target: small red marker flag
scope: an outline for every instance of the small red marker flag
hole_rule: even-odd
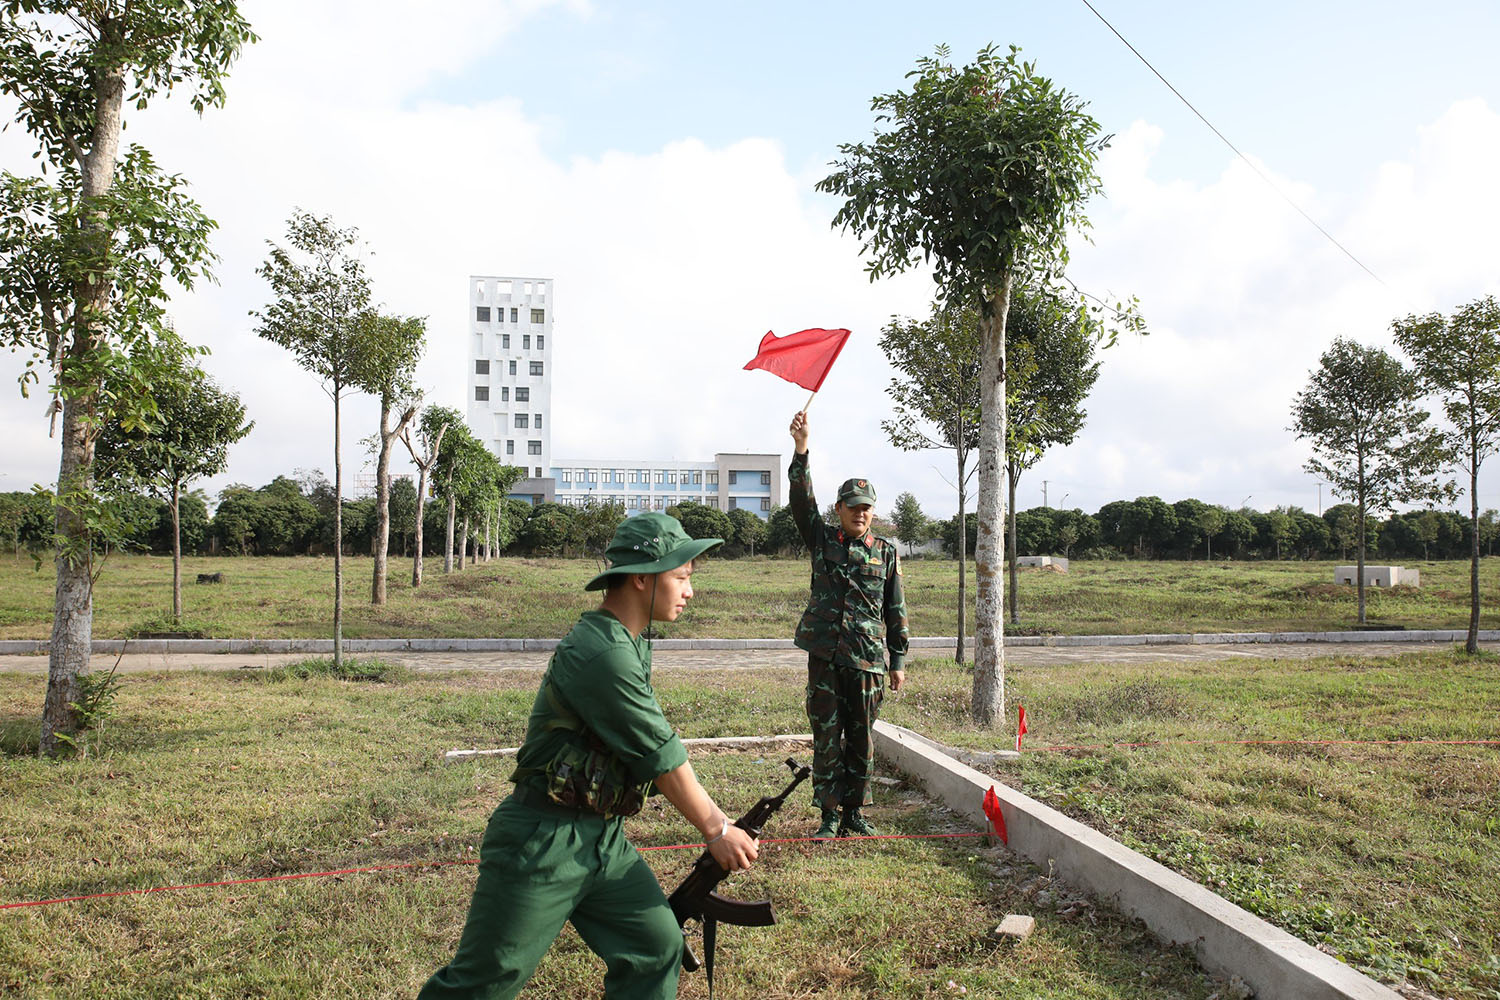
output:
[[[742,367],[747,370],[760,368],[816,393],[843,347],[850,334],[848,329],[825,329],[813,328],[780,337],[769,331],[761,341],[757,355]]]
[[[990,821],[993,831],[1002,841],[1008,845],[1008,834],[998,797],[992,785],[987,791],[983,800],[983,810]]]
[[[1026,713],[1023,705],[1018,706],[1018,723],[1015,747],[1017,752],[1020,752],[1022,748],[1022,736],[1028,732],[1026,721]]]

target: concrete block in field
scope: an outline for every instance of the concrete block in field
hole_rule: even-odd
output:
[[[1366,586],[1389,588],[1396,585],[1420,586],[1420,570],[1396,566],[1383,565],[1379,566],[1367,564],[1364,568],[1364,581]],[[1337,566],[1335,570],[1335,584],[1354,586],[1358,571],[1358,566]]]
[[[1041,556],[1021,556],[1017,558],[1017,567],[1049,568],[1066,573],[1069,568],[1069,558],[1043,555]]]
[[[1018,940],[1024,940],[1030,936],[1035,926],[1034,916],[1011,914],[1005,917],[992,933],[995,938],[1012,938]]]

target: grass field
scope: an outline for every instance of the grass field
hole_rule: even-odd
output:
[[[1500,750],[1493,746],[1238,745],[1219,740],[1474,740],[1500,737],[1500,670],[1493,661],[1430,653],[1390,659],[1253,660],[1190,664],[1062,664],[1009,671],[1010,695],[1028,705],[1030,753],[998,775],[1379,977],[1463,1000],[1500,998],[1500,811]],[[525,673],[394,676],[388,684],[280,678],[253,671],[126,676],[96,752],[86,760],[44,763],[31,756],[43,677],[0,674],[0,902],[338,868],[470,859],[488,813],[505,792],[507,767],[490,759],[446,766],[440,754],[450,747],[515,745],[537,682]],[[1183,954],[1160,948],[1142,929],[978,840],[931,839],[769,847],[756,869],[725,884],[732,895],[775,899],[779,926],[722,931],[717,995],[728,998],[983,996],[1013,998],[1207,998],[1218,989]],[[0,996],[128,998],[405,997],[452,952],[472,884],[472,868],[453,866],[141,895],[0,912]],[[664,710],[687,737],[805,730],[799,670],[657,673]],[[883,717],[954,745],[997,749],[1011,738],[967,725],[969,673],[941,658],[914,661],[907,691],[888,699]],[[776,756],[719,754],[694,757],[707,785],[733,813],[786,782]],[[527,997],[597,996],[600,966],[569,930],[547,957]],[[880,787],[874,817],[886,833],[951,832],[960,828],[907,787]],[[690,833],[680,819],[650,810],[629,821],[637,844],[676,844]],[[807,836],[817,823],[805,796],[775,818],[769,837]],[[1038,932],[1017,945],[987,935],[1006,912],[1035,914]],[[696,852],[648,853],[664,884],[676,884]],[[1046,751],[1045,746],[1165,740],[1167,745],[1134,750]],[[684,978],[683,997],[707,995],[699,976]]]
[[[1333,585],[1333,562],[1196,562],[1074,562],[1070,573],[1023,569],[1019,585],[1021,633],[1103,634],[1157,632],[1318,630],[1347,628],[1357,620],[1353,589]],[[409,563],[393,559],[388,604],[376,609],[369,602],[372,559],[348,558],[345,565],[345,637],[556,637],[565,633],[580,611],[596,603],[581,586],[599,567],[591,561],[504,558],[445,576],[439,560],[429,560],[423,588],[411,589]],[[189,623],[211,637],[316,637],[330,634],[332,613],[332,561],[318,558],[185,559],[185,610]],[[695,578],[698,593],[685,616],[666,633],[678,637],[789,637],[807,598],[808,570],[804,560],[708,560]],[[170,607],[170,559],[150,556],[113,556],[96,585],[94,636],[119,639],[133,629],[159,630]],[[1368,620],[1414,628],[1466,628],[1468,616],[1468,563],[1421,562],[1422,587],[1368,592]],[[0,638],[45,638],[50,634],[53,573],[22,558],[0,576]],[[937,560],[903,561],[911,631],[915,636],[956,634],[957,564]],[[1483,628],[1500,627],[1500,560],[1486,560],[1481,567]],[[224,573],[223,585],[195,585],[197,573]]]

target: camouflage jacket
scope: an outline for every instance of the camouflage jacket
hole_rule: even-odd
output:
[[[790,506],[795,523],[811,553],[812,569],[809,602],[796,630],[794,645],[835,664],[877,673],[886,671],[885,652],[889,651],[889,670],[903,670],[909,637],[897,545],[867,532],[861,539],[847,539],[840,528],[827,524],[819,514],[808,466],[808,454],[794,455],[789,470]]]

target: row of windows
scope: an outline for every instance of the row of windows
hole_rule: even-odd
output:
[[[530,361],[529,366],[529,376],[544,376],[544,361]],[[489,362],[485,360],[476,361],[475,374],[480,375],[490,375]],[[517,361],[511,359],[507,364],[507,374],[511,376],[517,376]],[[477,387],[476,399],[488,399],[488,387]]]
[[[640,469],[627,470],[617,469],[589,470],[582,469],[572,470],[559,470],[559,480],[563,483],[596,483],[602,481],[607,484],[614,483],[624,485],[628,481],[632,484],[649,484],[652,480],[652,470]],[[669,483],[674,485],[680,482],[685,485],[718,485],[718,472],[714,470],[688,470],[678,471],[657,470],[654,474],[654,481],[658,484]],[[731,483],[735,482],[731,473]]]
[[[601,503],[610,503],[623,504],[627,510],[664,510],[666,506],[694,498],[679,498],[653,497],[641,495],[593,495],[586,497],[571,496],[557,498],[556,503],[581,507]],[[718,496],[709,495],[696,500],[715,510],[719,508]],[[769,498],[762,498],[759,502],[759,509],[763,512],[769,512],[771,507]],[[736,505],[732,499],[731,510]]]
[[[539,440],[527,440],[527,452],[531,455],[540,455],[542,452],[542,442]],[[505,452],[507,456],[515,455],[515,442],[513,439],[507,439],[505,443]],[[542,474],[542,470],[538,467],[535,474],[539,479]]]
[[[526,403],[530,401],[529,387],[515,387],[515,401],[519,403]],[[489,386],[476,386],[476,401],[487,401],[491,398]],[[499,401],[508,403],[511,399],[511,386],[500,386]]]
[[[543,425],[543,415],[539,413],[534,414],[520,413],[514,414],[514,427],[520,429],[525,429],[529,426],[537,429],[541,429]]]
[[[477,306],[475,316],[477,322],[487,323],[491,322],[491,306]],[[533,308],[529,310],[531,324],[545,324],[545,309]],[[509,322],[514,323],[519,323],[519,307],[509,307]],[[505,307],[496,307],[495,312],[495,322],[505,322]]]
[[[475,374],[490,374],[490,362],[487,358],[475,361]],[[509,334],[502,334],[500,348],[505,351],[511,349],[511,338]],[[522,350],[532,350],[532,335],[523,335],[522,340]],[[536,335],[536,350],[545,350],[545,335]],[[509,362],[514,367],[515,361]]]

